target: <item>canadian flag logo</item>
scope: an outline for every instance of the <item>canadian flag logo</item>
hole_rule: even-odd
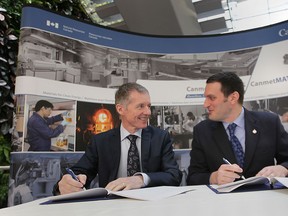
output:
[[[50,26],[58,29],[59,27],[59,23],[55,22],[51,22],[50,20],[47,20],[46,23],[47,26]]]

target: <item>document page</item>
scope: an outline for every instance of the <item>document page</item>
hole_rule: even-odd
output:
[[[187,192],[194,190],[189,187],[184,187],[164,186],[160,186],[158,187],[152,187],[139,189],[131,190],[126,190],[115,192],[110,192],[110,194],[112,194],[128,198],[151,201],[154,200],[159,200],[170,197]]]
[[[270,182],[269,178],[265,177],[251,177],[246,179],[233,182],[221,185],[210,185],[211,187],[215,189],[219,192],[230,192],[244,185],[248,185],[265,184],[270,183]]]
[[[104,197],[108,195],[108,191],[104,188],[93,188],[91,189],[85,190],[73,193],[61,195],[56,196],[52,196],[48,199],[51,201],[59,201],[66,200],[77,199],[81,199],[95,197]]]
[[[160,186],[158,187],[152,187],[130,190],[117,191],[115,192],[106,190],[105,188],[95,188],[69,194],[54,196],[50,197],[49,200],[52,201],[58,201],[76,199],[80,199],[96,197],[105,197],[109,195],[115,195],[127,198],[142,200],[152,201],[153,200],[158,200],[166,198],[173,196],[190,191],[192,191],[191,187],[187,186],[186,187],[166,186]]]
[[[278,182],[279,182],[284,186],[288,188],[288,178],[286,177],[274,177],[274,179]]]

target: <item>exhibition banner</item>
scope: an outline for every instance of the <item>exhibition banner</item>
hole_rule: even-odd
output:
[[[237,73],[244,81],[246,88],[245,100],[247,101],[287,96],[287,91],[285,87],[287,85],[288,57],[287,45],[288,41],[288,21],[269,26],[241,32],[220,35],[165,37],[137,34],[133,34],[83,22],[35,7],[24,7],[22,17],[22,40],[26,38],[43,45],[57,49],[71,54],[73,61],[62,59],[57,59],[49,55],[49,60],[57,61],[54,71],[61,67],[68,72],[65,81],[94,86],[113,88],[124,82],[139,82],[150,89],[153,105],[167,105],[172,104],[187,105],[202,104],[204,99],[203,93],[206,79],[214,73],[222,71],[231,71]],[[48,61],[25,55],[24,61],[30,61],[36,67],[44,67],[43,62]],[[50,77],[35,71],[32,76],[63,80],[61,75]],[[78,66],[82,73],[69,71]],[[88,81],[83,81],[85,73],[89,76]]]
[[[193,137],[193,127],[208,116],[203,104],[206,79],[215,73],[224,72],[234,72],[243,80],[245,87],[245,100],[244,105],[247,109],[274,112],[280,115],[287,111],[288,95],[288,21],[269,26],[241,32],[218,35],[200,36],[157,36],[131,33],[81,21],[33,6],[25,6],[22,13],[16,84],[16,116],[12,144],[13,149],[10,198],[10,205],[20,204],[20,200],[24,202],[50,195],[54,184],[62,173],[63,169],[74,164],[89,144],[93,135],[104,132],[120,125],[120,121],[114,105],[114,94],[120,85],[130,82],[136,82],[146,87],[150,93],[152,106],[149,124],[168,131],[173,139],[173,146],[179,167],[183,172],[183,184],[184,186],[189,160],[189,154]],[[36,130],[33,126],[31,119],[37,110],[37,102],[45,100],[53,105],[50,119],[59,119],[48,126],[56,132],[47,141],[37,136],[35,144],[31,138],[31,131]],[[49,146],[45,150],[37,151],[36,144]],[[50,180],[43,190],[44,179]],[[25,164],[20,164],[24,157],[32,160],[25,160]],[[36,176],[41,176],[41,183],[37,180]],[[74,160],[68,159],[70,153]],[[24,176],[26,180],[20,181]]]
[[[28,28],[37,29],[65,37],[105,47],[111,47],[117,49],[143,53],[166,54],[204,53],[221,52],[231,50],[251,49],[249,48],[259,47],[287,40],[288,35],[287,22],[284,22],[266,27],[236,33],[219,35],[199,36],[161,37],[138,34],[134,34],[118,31],[98,25],[83,22],[51,12],[45,11],[42,9],[27,6],[23,8],[21,23],[21,28]]]

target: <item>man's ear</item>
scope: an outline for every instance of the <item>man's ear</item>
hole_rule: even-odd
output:
[[[116,111],[119,112],[117,113],[121,115],[123,113],[124,109],[123,105],[121,104],[116,104]]]
[[[232,103],[238,103],[240,95],[239,94],[237,91],[235,91],[230,95],[230,99]]]

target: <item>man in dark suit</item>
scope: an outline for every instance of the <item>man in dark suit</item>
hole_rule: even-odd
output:
[[[106,132],[94,136],[90,145],[88,145],[85,153],[78,163],[71,168],[77,176],[79,181],[74,180],[69,174],[63,176],[54,189],[54,194],[65,194],[82,190],[83,186],[88,187],[93,179],[98,175],[99,179],[99,186],[115,191],[133,189],[152,186],[169,185],[177,186],[180,184],[182,175],[174,158],[174,154],[170,137],[168,132],[151,126],[147,126],[149,118],[151,114],[151,105],[149,93],[147,89],[140,85],[135,83],[128,83],[120,86],[115,95],[115,100],[116,108],[121,120],[121,126]],[[137,158],[140,158],[140,167],[138,166],[133,175],[129,174],[127,170],[128,163],[127,159],[130,142],[127,135],[136,135],[136,149],[138,149]]]
[[[264,112],[253,112],[243,108],[244,90],[244,86],[242,80],[234,73],[227,72],[225,73],[218,73],[208,78],[206,82],[204,107],[207,109],[209,118],[195,126],[193,136],[192,149],[190,153],[191,159],[188,170],[187,185],[204,184],[223,184],[235,181],[240,178],[239,172],[245,177],[260,176],[271,176],[283,177],[288,175],[288,135],[285,131],[277,115],[272,113]],[[235,134],[238,140],[235,141],[234,135],[230,135],[228,128],[231,123],[236,123]],[[236,142],[240,144],[237,151],[233,149],[232,144]],[[224,163],[223,158],[230,161],[231,165]]]

